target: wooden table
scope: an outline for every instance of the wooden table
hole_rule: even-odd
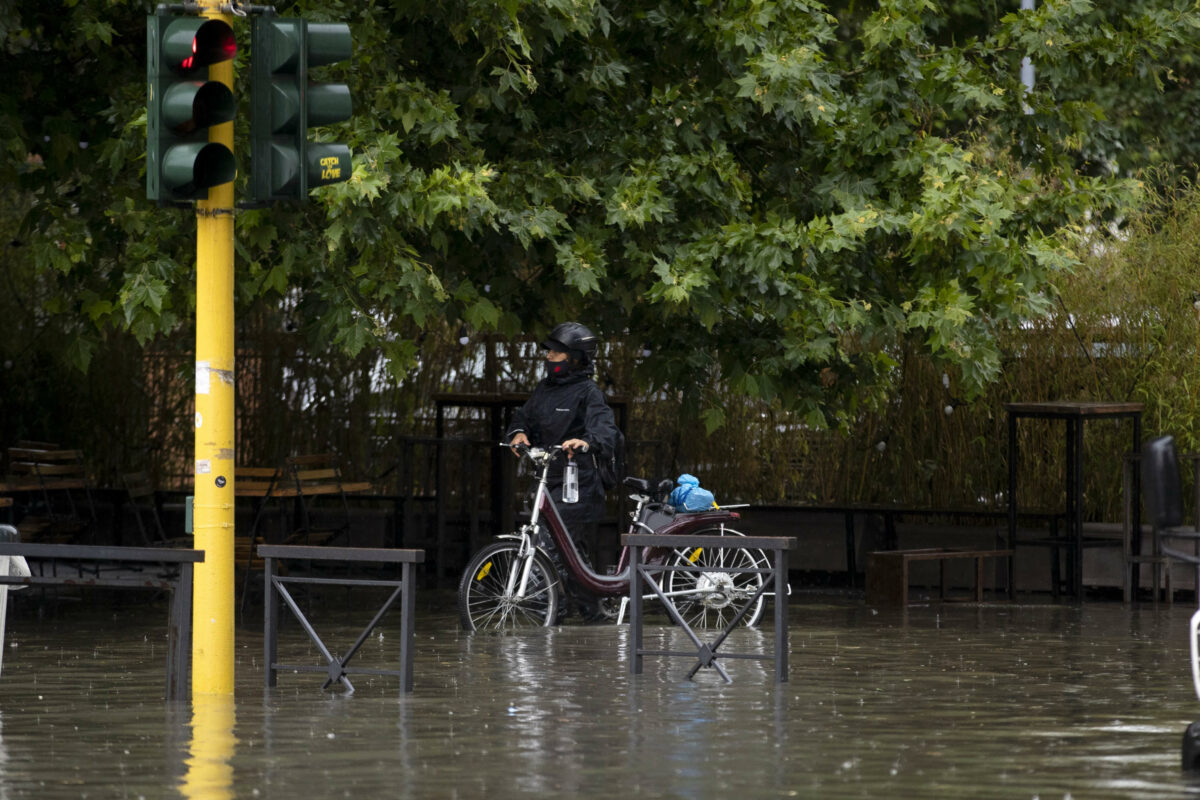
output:
[[[1066,530],[1065,545],[1068,549],[1068,591],[1073,597],[1082,598],[1083,525],[1082,510],[1083,486],[1083,427],[1086,422],[1097,420],[1132,420],[1132,452],[1139,451],[1141,438],[1141,418],[1145,404],[1134,402],[1057,401],[1053,402],[1018,402],[1004,404],[1008,417],[1008,549],[1015,549],[1018,511],[1018,468],[1019,452],[1017,434],[1018,422],[1022,419],[1061,420],[1065,422],[1066,500],[1065,518]],[[1137,538],[1140,531],[1140,520],[1136,498],[1140,496],[1140,480],[1135,472],[1132,488],[1133,502],[1133,530]],[[1015,577],[1013,559],[1009,561],[1010,591]],[[1057,586],[1057,574],[1054,579]]]
[[[866,597],[868,605],[893,606],[903,607],[908,605],[910,563],[916,561],[936,561],[939,565],[939,599],[943,601],[954,599],[947,597],[946,561],[964,559],[975,561],[974,580],[972,594],[962,599],[982,602],[984,589],[984,563],[985,559],[1004,558],[1011,564],[1013,553],[1012,549],[996,550],[971,550],[947,548],[927,548],[910,550],[875,551],[869,554],[866,581]],[[1012,599],[1012,587],[1010,583],[1008,596]]]

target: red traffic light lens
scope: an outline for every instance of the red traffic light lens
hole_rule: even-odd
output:
[[[164,64],[179,72],[186,72],[231,59],[236,55],[237,45],[232,28],[222,20],[174,19],[166,30],[162,43]]]
[[[231,27],[226,23],[220,20],[208,20],[202,24],[196,32],[192,44],[192,50],[195,61],[191,66],[204,66],[232,59],[237,53],[237,44]]]

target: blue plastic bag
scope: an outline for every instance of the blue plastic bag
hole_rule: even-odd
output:
[[[713,494],[709,491],[699,486],[699,479],[692,475],[684,473],[677,480],[678,486],[669,494],[668,502],[681,512],[691,512],[707,510],[714,507],[715,501]]]

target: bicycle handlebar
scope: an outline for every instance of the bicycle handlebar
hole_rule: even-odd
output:
[[[561,448],[543,448],[525,444],[512,444],[508,442],[500,442],[496,445],[517,451],[518,455],[527,457],[536,462],[547,461],[559,456],[565,451]]]

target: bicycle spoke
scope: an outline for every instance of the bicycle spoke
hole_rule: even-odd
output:
[[[467,629],[511,630],[552,625],[556,602],[557,584],[552,580],[550,568],[542,555],[536,554],[528,576],[525,594],[519,598],[509,593],[512,577],[525,568],[525,557],[518,555],[519,544],[506,542],[490,546],[478,554],[468,566],[460,582],[459,599],[460,618]]]
[[[675,602],[681,617],[692,627],[698,629],[724,628],[736,618],[738,613],[755,594],[764,581],[761,573],[724,572],[723,569],[758,569],[769,563],[761,550],[756,552],[744,548],[690,547],[673,549],[675,566],[689,565],[701,568],[701,573],[673,572],[668,575],[666,589],[669,594],[678,598]],[[741,619],[748,626],[754,626],[761,616],[764,600],[760,596]],[[738,532],[712,530],[713,536],[741,536]]]

